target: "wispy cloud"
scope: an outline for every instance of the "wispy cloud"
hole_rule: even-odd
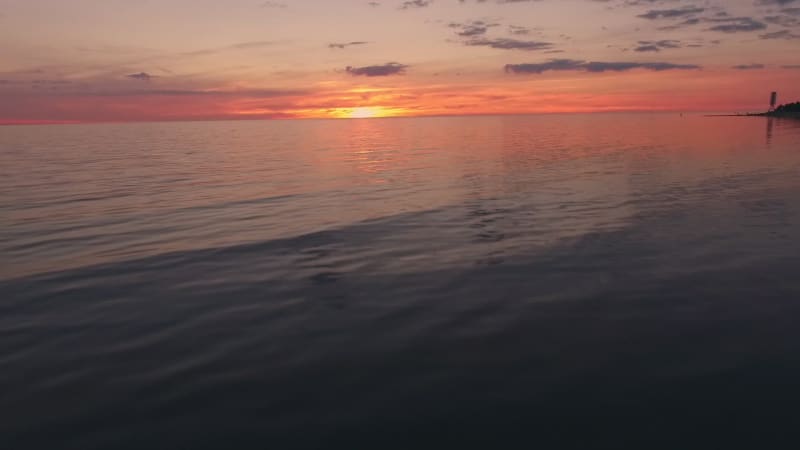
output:
[[[346,72],[354,76],[379,77],[404,74],[408,66],[406,65],[394,62],[390,62],[385,64],[360,67],[346,66]]]
[[[137,73],[126,75],[126,77],[131,79],[148,82],[152,80],[153,76],[148,73],[144,72],[139,72],[141,73]]]
[[[522,50],[527,51],[548,50],[554,47],[553,43],[541,41],[523,40],[508,38],[496,38],[492,39],[486,38],[480,38],[467,41],[463,43],[468,46],[480,46],[506,50]]]
[[[405,10],[409,9],[422,8],[426,7],[432,4],[434,0],[409,0],[404,2],[400,5],[399,9]]]
[[[263,8],[286,8],[289,6],[285,3],[276,1],[266,1],[261,4],[262,9]]]
[[[661,40],[657,41],[639,41],[637,45],[634,49],[634,51],[639,52],[659,52],[665,49],[674,49],[682,47],[680,41],[674,40]]]
[[[369,42],[365,41],[350,41],[352,42],[338,43],[332,43],[328,44],[328,47],[332,49],[344,49],[348,47],[355,46],[357,46],[369,44]]]
[[[460,23],[452,22],[448,24],[448,27],[456,29],[456,35],[463,37],[473,37],[486,34],[490,28],[500,26],[496,23],[492,23],[482,20],[475,20],[467,23]]]
[[[508,64],[504,68],[507,73],[522,74],[540,74],[550,71],[579,71],[592,73],[613,72],[622,72],[637,69],[656,71],[679,70],[694,70],[701,69],[701,66],[689,64],[679,64],[664,62],[598,62],[596,61],[588,62],[580,60],[564,59],[553,59],[546,62],[540,63]]]
[[[637,16],[638,17],[651,20],[681,18],[696,15],[705,11],[705,8],[689,6],[685,6],[680,8],[668,9],[650,10]]]
[[[715,31],[727,33],[748,32],[762,30],[768,27],[766,24],[750,17],[733,17],[729,18],[716,18],[704,19],[708,22],[717,24],[710,27],[708,31]]]
[[[795,40],[800,39],[800,33],[796,33],[789,30],[779,30],[781,31],[772,32],[759,35],[760,38],[768,40],[771,39],[780,39]]]

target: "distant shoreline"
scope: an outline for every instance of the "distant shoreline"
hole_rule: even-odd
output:
[[[717,114],[707,115],[704,117],[760,117],[781,118],[785,118],[800,119],[800,112],[786,112],[782,113],[768,112],[762,113],[753,113],[731,114]]]

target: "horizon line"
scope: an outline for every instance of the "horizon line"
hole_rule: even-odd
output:
[[[694,114],[699,115],[720,114],[736,116],[755,113],[749,112],[735,112],[715,110],[646,109],[623,109],[621,110],[566,111],[505,113],[484,113],[404,115],[369,117],[246,117],[236,116],[212,118],[171,118],[149,119],[97,120],[15,120],[6,121],[0,120],[0,127],[12,126],[71,125],[135,124],[150,123],[212,122],[255,121],[307,121],[322,120],[326,121],[359,120],[406,119],[462,117],[531,116],[560,115],[622,114],[630,113],[641,114]]]

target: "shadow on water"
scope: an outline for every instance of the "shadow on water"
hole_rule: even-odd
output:
[[[771,117],[767,119],[766,134],[766,143],[768,147],[772,145],[773,132],[774,124],[774,119]]]
[[[774,133],[776,128],[780,130],[782,128],[786,130],[796,130],[800,129],[800,116],[775,117],[769,116],[766,119],[766,141],[767,147],[771,147],[773,142]]]

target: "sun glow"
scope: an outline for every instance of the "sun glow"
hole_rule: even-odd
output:
[[[379,108],[369,107],[357,107],[349,111],[347,117],[352,118],[369,118],[380,117],[383,115],[381,110]]]
[[[330,109],[323,112],[323,117],[360,119],[371,118],[390,117],[403,115],[404,111],[400,108],[390,108],[378,106],[370,106],[368,107],[345,107]],[[309,111],[308,117],[320,116],[319,112],[315,111]]]

